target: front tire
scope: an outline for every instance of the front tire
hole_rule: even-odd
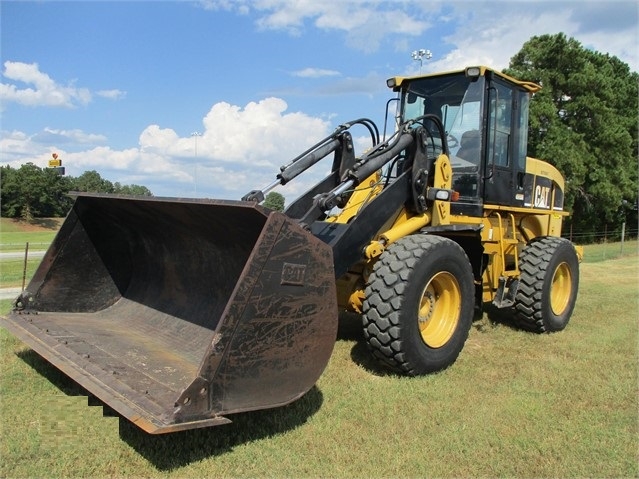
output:
[[[566,327],[570,319],[575,305],[578,290],[579,276],[579,263],[576,252],[571,242],[563,238],[555,237],[541,237],[530,242],[523,250],[520,261],[520,281],[514,304],[515,320],[516,324],[523,329],[539,333],[560,331]]]
[[[444,369],[455,362],[467,338],[473,319],[475,289],[471,265],[463,249],[452,240],[436,236],[417,234],[402,238],[390,246],[381,256],[375,265],[366,288],[363,309],[364,336],[370,351],[382,363],[394,371],[412,376],[430,373]]]

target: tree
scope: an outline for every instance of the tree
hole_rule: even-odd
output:
[[[114,193],[119,194],[125,195],[146,196],[153,196],[152,192],[147,188],[148,187],[133,184],[131,185],[121,185],[118,181],[113,184]]]
[[[29,221],[36,217],[48,217],[65,216],[73,201],[67,196],[70,188],[70,183],[68,178],[59,175],[52,169],[41,169],[32,163],[28,163],[15,170],[8,166],[0,168],[1,212],[4,217],[20,218]]]
[[[138,185],[122,185],[118,183],[113,184],[99,175],[95,170],[87,171],[77,178],[61,176],[52,168],[40,168],[32,163],[28,163],[17,169],[6,166],[0,167],[0,210],[3,217],[21,218],[28,221],[38,217],[61,217],[66,215],[73,203],[72,198],[68,196],[69,191],[73,191],[152,196],[151,192],[148,188]]]
[[[638,145],[637,141],[639,101],[638,74],[617,58],[584,48],[579,42],[561,34],[532,37],[512,59],[506,73],[518,79],[531,81],[542,85],[542,90],[534,95],[530,105],[529,148],[528,154],[546,160],[558,167],[566,179],[566,207],[572,211],[572,222],[579,231],[601,231],[606,227],[618,227],[624,219],[620,212],[624,210],[623,205],[636,203],[638,188],[637,165]]]
[[[277,192],[270,192],[265,196],[264,206],[277,211],[283,211],[285,206],[285,199],[283,195]]]
[[[113,183],[106,179],[102,178],[100,174],[94,170],[86,171],[80,176],[72,180],[73,190],[83,192],[103,193],[129,195],[142,196],[154,196],[147,187],[133,184],[131,185],[123,185],[118,182]]]
[[[114,185],[109,181],[102,178],[98,172],[94,170],[86,171],[78,177],[72,180],[72,187],[74,191],[100,193],[114,193]]]

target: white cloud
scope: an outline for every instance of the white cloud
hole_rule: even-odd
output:
[[[73,172],[78,171],[78,175],[85,171],[94,169],[99,171],[106,170],[129,170],[136,167],[139,163],[143,155],[137,148],[131,148],[123,150],[114,150],[107,146],[100,146],[85,151],[77,152],[68,152],[60,155],[67,166]],[[73,176],[77,175],[72,173]]]
[[[99,134],[87,133],[79,129],[63,130],[46,127],[43,131],[33,136],[32,141],[43,144],[64,144],[87,145],[93,145],[107,142],[107,136]]]
[[[445,40],[454,47],[449,53],[428,63],[427,67],[429,71],[443,71],[460,68],[468,65],[477,64],[487,65],[500,69],[507,67],[510,59],[531,36],[575,27],[569,24],[568,16],[558,5],[553,12],[548,12],[521,8],[521,6],[512,6],[502,3],[496,4],[484,3],[474,5],[455,3],[454,8],[456,12],[455,17],[463,20],[453,32]],[[500,22],[494,21],[501,16]]]
[[[92,94],[89,89],[77,87],[73,81],[65,85],[59,84],[47,74],[41,71],[37,63],[28,63],[9,61],[5,61],[2,76],[15,83],[0,83],[0,103],[14,103],[34,107],[56,107],[73,108],[79,106],[84,106],[91,102]],[[96,92],[98,96],[115,100],[123,98],[127,93],[117,89],[103,90]]]
[[[639,68],[637,25],[638,14],[635,2],[610,2],[609,10],[635,5],[627,10],[630,19],[613,30],[605,18],[605,10],[597,3],[589,1],[573,2],[564,0],[555,2],[453,2],[447,20],[451,27],[451,32],[445,39],[452,49],[443,56],[435,53],[433,60],[424,63],[424,70],[432,72],[455,69],[474,64],[482,64],[502,69],[507,67],[510,60],[532,36],[563,33],[576,39],[585,47],[617,56],[635,71]]]
[[[413,36],[422,34],[428,26],[426,10],[415,9],[415,2],[398,1],[362,0],[341,1],[327,0],[266,0],[237,2],[245,6],[250,6],[261,14],[256,23],[264,29],[285,30],[298,33],[308,19],[316,28],[327,30],[336,30],[348,32],[351,40],[360,48],[370,48],[365,43],[373,42],[390,33]],[[427,11],[432,13],[435,5],[431,3]]]
[[[32,145],[29,135],[20,131],[2,131],[0,134],[0,163],[5,165],[18,166],[30,160],[21,161],[30,155],[38,154],[45,149],[40,145]]]
[[[214,105],[204,119],[205,130],[198,144],[198,151],[217,161],[231,162],[245,166],[280,166],[318,139],[327,134],[329,130],[329,123],[321,119],[312,117],[302,113],[285,113],[288,106],[284,100],[273,97],[248,104],[243,108],[223,102]]]
[[[228,10],[226,11],[235,10],[239,13],[244,14],[248,13],[248,5],[245,4],[246,2],[242,0],[200,0],[199,3],[204,9],[209,10]]]
[[[275,180],[278,169],[320,139],[329,134],[330,126],[328,121],[298,112],[287,112],[288,105],[282,99],[271,97],[242,107],[223,102],[214,104],[203,120],[202,136],[180,135],[173,129],[151,124],[140,133],[138,147],[115,150],[107,146],[99,145],[87,149],[76,148],[81,141],[99,143],[105,139],[103,135],[88,134],[78,130],[55,130],[50,128],[31,136],[19,131],[3,132],[0,138],[0,164],[17,167],[29,161],[44,168],[54,151],[59,154],[68,175],[77,176],[88,170],[96,170],[109,181],[125,184],[136,183],[149,187],[154,194],[161,196],[193,196],[197,188],[197,196],[238,199],[250,190],[263,187]],[[281,192],[286,195],[297,194],[306,189],[316,176],[302,175],[292,188]],[[319,168],[320,174],[330,169],[330,160]],[[41,142],[46,135],[55,136],[59,141]],[[68,145],[60,139],[74,140],[74,145]],[[197,140],[197,157],[194,149]]]
[[[536,35],[563,33],[578,40],[586,47],[617,56],[635,71],[639,70],[638,29],[639,8],[634,0],[614,0],[606,2],[595,0],[520,1],[474,2],[457,0],[446,2],[410,0],[218,0],[206,0],[201,3],[207,8],[255,14],[257,26],[262,29],[286,31],[293,35],[300,35],[311,25],[322,30],[340,31],[346,33],[346,42],[351,48],[366,52],[376,51],[386,39],[408,53],[416,41],[421,41],[427,48],[431,27],[444,25],[450,29],[446,39],[451,48],[449,52],[434,52],[433,62],[428,62],[428,71],[461,67],[470,64],[484,63],[497,68],[505,68],[510,59],[528,39]]]
[[[87,105],[91,100],[91,94],[88,89],[76,87],[72,84],[66,86],[58,84],[46,74],[40,71],[37,63],[30,64],[19,62],[5,61],[3,76],[7,78],[33,87],[20,87],[15,84],[0,83],[0,99],[4,102],[15,102],[23,105],[34,106],[73,107],[79,105]]]
[[[165,153],[172,149],[177,144],[179,137],[175,131],[167,128],[163,129],[156,125],[150,125],[140,134],[139,143],[141,150],[146,151],[151,151]]]
[[[311,68],[310,67],[292,72],[292,75],[296,77],[307,78],[315,78],[331,76],[338,76],[341,74],[337,71],[327,69]]]
[[[115,100],[119,100],[125,98],[126,96],[126,92],[116,89],[112,89],[110,90],[101,90],[96,92],[96,95],[109,99]]]
[[[385,37],[402,38],[410,37],[414,39],[424,34],[431,25],[427,22],[398,9],[389,11],[369,12],[362,21],[347,28],[347,44],[354,49],[370,53],[378,50]],[[321,25],[318,20],[317,26]]]
[[[66,154],[73,151],[80,151],[86,154],[87,149],[105,143],[108,138],[104,135],[84,132],[78,129],[62,130],[46,127],[42,131],[29,135],[20,131],[0,131],[0,163],[18,167],[22,164],[30,161],[39,166],[46,166],[48,160],[53,152]]]
[[[429,18],[437,11],[439,2],[430,2],[427,8],[423,8],[419,2],[402,0],[389,1],[385,0],[237,0],[204,0],[199,3],[206,9],[235,11],[241,14],[253,12],[258,16],[255,22],[258,28],[265,30],[283,30],[294,36],[300,36],[304,31],[307,23],[323,30],[339,31],[347,33],[347,42],[352,48],[366,52],[376,51],[382,40],[389,35],[415,37],[424,33],[430,25]]]

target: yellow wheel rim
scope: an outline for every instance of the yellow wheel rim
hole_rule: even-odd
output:
[[[558,316],[564,312],[570,300],[572,292],[572,278],[569,266],[564,262],[559,265],[555,271],[552,280],[550,294],[550,305],[553,313]]]
[[[419,329],[423,340],[429,347],[436,348],[444,346],[450,339],[455,331],[458,324],[461,308],[461,294],[459,284],[453,275],[447,272],[440,272],[431,278],[425,288],[419,305],[418,318]]]

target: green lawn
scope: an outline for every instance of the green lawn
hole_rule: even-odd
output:
[[[589,263],[593,263],[622,257],[636,255],[638,252],[639,244],[636,238],[632,240],[628,240],[622,243],[620,242],[611,243],[607,242],[587,245],[584,246],[584,262]]]
[[[15,251],[25,251],[25,243],[29,242],[30,247],[37,249],[46,249],[53,239],[63,220],[62,218],[46,218],[34,220],[31,224],[23,221],[19,221],[9,218],[0,218],[0,252]]]
[[[300,400],[284,408],[233,416],[231,425],[154,437],[115,417],[103,417],[102,407],[89,407],[81,389],[6,332],[0,328],[0,477],[124,477],[472,477],[635,477],[639,476],[638,329],[638,259],[636,242],[619,259],[582,263],[579,298],[572,320],[565,332],[549,335],[533,335],[484,318],[475,323],[458,361],[445,372],[422,378],[406,378],[383,374],[369,359],[357,322],[344,318],[330,363],[315,387]],[[585,252],[592,258],[598,247],[588,247]],[[4,301],[0,308],[7,312],[11,302]]]
[[[32,250],[38,250],[47,249],[49,245],[55,236],[55,232],[32,232],[28,233],[22,232],[2,232],[0,235],[0,252],[24,252],[26,244],[29,243],[29,248]]]
[[[25,273],[25,264],[24,257],[0,260],[0,287],[22,287],[23,277],[26,278],[26,284],[28,284],[28,280],[32,277],[41,260],[32,258],[27,260]]]
[[[0,259],[0,287],[20,287],[25,273],[25,253],[27,253],[26,276],[27,280],[32,276],[41,260],[33,253],[39,251],[46,250],[52,241],[62,221],[62,218],[41,219],[33,223],[27,223],[7,218],[0,218],[0,253],[16,253],[13,257]]]

